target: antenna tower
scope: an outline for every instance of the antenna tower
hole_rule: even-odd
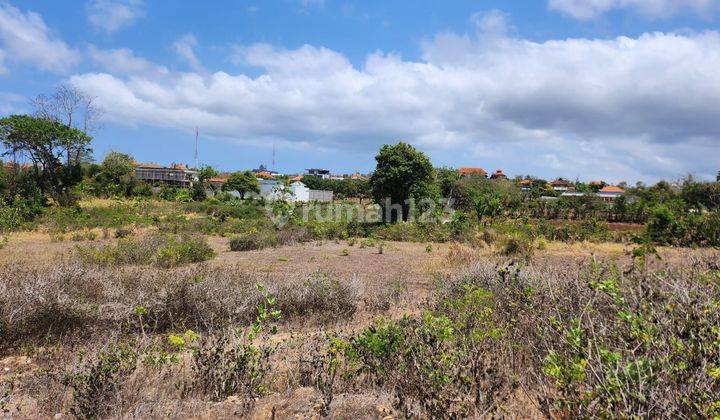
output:
[[[199,130],[197,126],[196,128],[195,143],[195,169],[199,169],[199,163],[198,144]]]

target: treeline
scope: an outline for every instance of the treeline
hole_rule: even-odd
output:
[[[428,157],[407,143],[382,146],[376,157],[377,165],[369,179],[351,179],[335,180],[306,176],[301,179],[311,189],[333,191],[337,199],[372,199],[384,211],[388,205],[400,205],[402,212],[382,220],[386,222],[407,221],[412,212],[436,213],[435,221],[441,221],[449,206],[455,211],[453,222],[482,228],[497,220],[595,220],[606,222],[646,224],[648,240],[663,244],[720,246],[718,211],[720,204],[720,182],[701,182],[690,177],[673,184],[663,181],[651,186],[639,185],[627,188],[624,194],[610,201],[604,201],[593,194],[565,197],[552,190],[546,180],[534,179],[521,190],[521,179],[488,179],[477,176],[465,177],[452,168],[434,168]],[[34,115],[15,115],[0,119],[0,141],[4,163],[0,165],[0,231],[7,231],[32,220],[48,206],[72,206],[83,196],[104,197],[154,197],[165,200],[184,202],[209,200],[207,191],[219,188],[210,180],[219,174],[211,167],[200,168],[191,189],[179,189],[167,187],[155,190],[135,176],[134,161],[130,155],[115,152],[108,154],[100,164],[92,161],[91,134],[97,114],[91,100],[71,88],[61,87],[53,96],[36,98]],[[249,170],[232,174],[210,200],[232,205],[238,199],[227,192],[237,192],[241,201],[249,192],[259,193],[258,180]],[[593,192],[600,186],[576,183],[576,191]],[[292,181],[287,177],[279,177],[288,186]]]

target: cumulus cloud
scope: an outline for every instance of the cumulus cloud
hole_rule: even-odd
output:
[[[124,26],[130,25],[136,20],[144,16],[143,4],[142,0],[92,0],[87,7],[87,13],[88,21],[93,25],[109,33],[115,32]]]
[[[42,69],[62,73],[66,72],[79,62],[80,56],[78,52],[71,48],[63,41],[55,36],[47,26],[40,15],[31,11],[25,13],[7,3],[0,3],[0,72],[7,72],[6,62],[26,62],[37,66]]]
[[[204,73],[205,71],[200,61],[196,55],[194,49],[197,45],[197,38],[192,34],[185,34],[173,44],[176,54],[182,59],[187,62],[191,69],[200,73]]]
[[[508,172],[636,180],[678,176],[687,171],[709,176],[716,172],[720,119],[720,35],[713,31],[699,34],[650,33],[634,38],[553,40],[539,43],[512,37],[444,33],[423,44],[422,60],[403,60],[400,56],[378,52],[369,55],[361,66],[355,66],[341,53],[309,44],[292,50],[261,44],[238,47],[232,61],[261,69],[259,75],[188,72],[161,79],[112,73],[90,73],[73,76],[72,83],[96,97],[110,118],[118,122],[190,129],[199,124],[209,136],[256,144],[272,141],[372,154],[381,144],[404,139],[438,156],[453,156],[457,163],[504,167]]]
[[[608,12],[619,9],[628,9],[650,18],[665,18],[680,13],[687,13],[696,14],[707,17],[719,9],[716,0],[549,0],[548,6],[552,10],[558,11],[578,19],[594,19]]]
[[[132,50],[125,48],[108,50],[98,49],[93,45],[88,46],[88,54],[93,61],[107,71],[114,74],[141,75],[149,78],[166,76],[170,73],[166,66],[157,65],[143,58],[135,56]]]

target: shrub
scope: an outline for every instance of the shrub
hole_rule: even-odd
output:
[[[654,242],[660,244],[670,244],[675,241],[679,234],[679,225],[673,212],[667,206],[658,206],[653,211],[651,216],[646,225],[646,231],[649,238]]]
[[[77,247],[77,255],[83,261],[104,266],[135,265],[146,265],[153,264],[163,268],[170,268],[185,264],[201,262],[214,258],[216,253],[207,243],[206,239],[202,237],[163,235],[153,235],[138,239],[120,239],[116,245],[105,245],[101,247]]]
[[[221,401],[232,395],[241,397],[246,408],[250,407],[254,400],[265,393],[264,379],[270,370],[269,358],[274,350],[273,346],[255,344],[260,334],[266,339],[277,331],[273,323],[280,318],[281,312],[275,309],[275,299],[266,293],[263,286],[257,285],[262,295],[262,301],[257,308],[257,315],[255,321],[250,327],[233,331],[223,331],[219,336],[203,339],[193,350],[193,379],[183,388],[183,395],[196,394],[206,395],[215,401]]]
[[[301,284],[294,284],[280,285],[274,293],[278,300],[278,308],[287,316],[297,316],[331,314],[333,320],[349,318],[356,312],[358,303],[360,299],[360,294],[356,283],[342,280],[318,271],[313,274]]]
[[[174,267],[185,264],[194,263],[210,260],[216,256],[215,252],[208,244],[204,237],[187,237],[180,240],[175,239],[170,241],[165,245],[157,250],[155,257],[156,264],[163,268],[167,268]]]
[[[19,228],[22,226],[24,222],[21,215],[20,210],[13,206],[6,206],[0,199],[0,233],[10,232]]]
[[[229,246],[231,251],[241,251],[260,250],[269,247],[276,247],[279,243],[279,238],[272,232],[252,232],[234,237],[230,240]]]
[[[136,370],[138,354],[135,349],[127,345],[111,346],[111,347],[100,352],[97,357],[86,361],[80,366],[78,372],[72,372],[66,375],[63,382],[72,389],[73,399],[73,406],[70,411],[74,417],[82,419],[89,419],[106,417],[116,406],[114,397],[119,393],[124,381]]]
[[[126,238],[132,235],[134,231],[130,228],[118,228],[115,233],[115,238],[119,239]]]
[[[527,261],[531,259],[534,253],[535,248],[532,240],[526,237],[515,234],[517,235],[507,236],[501,241],[500,252],[504,255],[514,257],[519,257]]]

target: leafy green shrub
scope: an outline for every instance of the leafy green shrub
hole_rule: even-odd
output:
[[[22,217],[21,213],[19,209],[13,206],[9,206],[0,201],[0,233],[10,232],[19,229],[23,225],[24,221]]]
[[[207,243],[206,239],[202,237],[163,235],[153,235],[138,239],[127,238],[119,240],[116,245],[105,245],[101,247],[77,247],[77,254],[82,261],[103,266],[136,265],[145,265],[154,264],[163,268],[170,268],[185,264],[200,262],[214,258],[216,253]]]
[[[155,257],[155,261],[157,265],[163,268],[170,268],[185,264],[194,263],[210,260],[215,257],[216,253],[207,243],[204,237],[187,237],[180,240],[172,240],[157,250]]]
[[[658,206],[653,211],[651,216],[646,225],[646,230],[647,234],[652,241],[659,244],[670,244],[674,242],[677,237],[681,235],[679,225],[675,215],[667,206]]]
[[[120,391],[124,382],[137,368],[138,353],[134,348],[128,345],[111,346],[111,347],[100,352],[95,358],[86,361],[80,366],[78,371],[69,373],[63,378],[63,382],[72,389],[73,399],[73,405],[70,411],[74,417],[82,419],[102,418],[108,415],[115,406],[115,397]]]
[[[279,240],[277,236],[274,232],[259,232],[251,232],[234,237],[230,241],[229,245],[231,251],[243,251],[258,250],[279,245]]]
[[[224,331],[217,336],[203,339],[193,348],[193,379],[183,387],[183,396],[198,394],[208,396],[214,401],[221,401],[232,395],[241,397],[246,408],[250,407],[256,398],[262,396],[265,392],[264,380],[271,368],[269,359],[274,350],[273,346],[256,344],[259,338],[267,338],[277,330],[273,323],[280,319],[281,312],[275,308],[275,299],[266,293],[263,286],[257,285],[258,289],[262,295],[262,302],[258,305],[256,320],[250,327],[243,329],[239,328],[232,332]]]
[[[493,324],[493,296],[488,292],[472,286],[465,286],[458,296],[448,296],[442,299],[435,309],[417,317],[405,317],[397,321],[376,320],[373,326],[349,338],[344,342],[336,338],[330,341],[329,347],[341,352],[343,357],[336,357],[335,366],[343,369],[342,375],[346,378],[363,378],[375,385],[391,390],[394,398],[393,406],[406,418],[453,418],[464,417],[492,408],[495,399],[503,394],[503,383],[496,377],[492,361],[482,356],[503,336],[503,332]]]

